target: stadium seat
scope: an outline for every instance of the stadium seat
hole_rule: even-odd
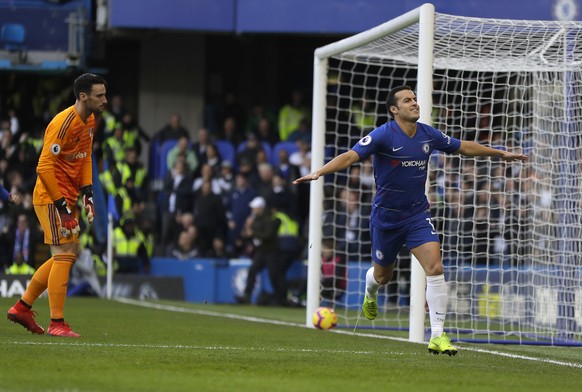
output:
[[[62,70],[67,69],[69,65],[68,64],[65,60],[43,60],[40,65],[42,69],[49,70]]]
[[[285,149],[290,157],[293,153],[298,151],[298,147],[296,143],[294,142],[287,141],[283,141],[276,144],[273,149],[271,156],[271,163],[276,167],[279,163],[279,151]]]
[[[226,140],[215,140],[213,144],[215,144],[222,161],[230,161],[234,166],[236,163],[236,158],[235,149],[232,143]]]
[[[0,33],[0,42],[2,45],[3,49],[12,52],[18,52],[20,61],[24,61],[26,57],[26,52],[25,37],[26,35],[24,26],[20,24],[14,23],[7,23],[2,26]]]

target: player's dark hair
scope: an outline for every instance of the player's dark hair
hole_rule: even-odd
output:
[[[398,86],[390,90],[387,97],[386,102],[387,109],[392,118],[394,118],[394,116],[390,109],[391,106],[397,106],[397,100],[395,96],[398,92],[405,90],[409,90],[412,91],[411,87],[407,85],[401,85],[403,86]]]
[[[108,86],[104,78],[98,75],[93,74],[89,73],[86,73],[81,75],[74,81],[73,88],[74,95],[76,99],[80,99],[80,93],[90,94],[90,93],[94,84],[102,84]]]

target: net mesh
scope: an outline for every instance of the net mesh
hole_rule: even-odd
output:
[[[432,125],[451,136],[517,152],[522,151],[530,157],[528,163],[506,163],[494,158],[470,158],[436,153],[431,156],[428,191],[434,222],[440,234],[449,293],[449,313],[445,327],[458,338],[488,341],[571,343],[582,342],[582,284],[580,250],[582,246],[582,212],[580,204],[582,113],[582,24],[575,22],[516,21],[468,18],[437,14],[435,28],[434,72]],[[416,89],[419,36],[416,24],[365,45],[329,58],[326,115],[326,161],[350,148],[371,130],[387,121],[386,94],[391,87],[407,84]],[[353,325],[361,303],[366,271],[371,265],[371,246],[368,228],[374,185],[371,161],[364,161],[344,172],[326,177],[324,189],[323,260],[323,286],[321,302],[334,306],[344,324]],[[391,283],[381,289],[379,303],[382,311],[376,321],[363,323],[359,326],[403,330],[408,328],[410,268],[409,251],[403,248],[397,261],[395,275]],[[325,267],[334,257],[337,263],[347,262],[347,269]],[[327,248],[334,256],[326,257]]]

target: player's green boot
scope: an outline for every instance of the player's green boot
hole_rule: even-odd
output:
[[[365,293],[364,300],[362,307],[363,313],[366,318],[370,320],[374,320],[377,316],[378,312],[378,306],[377,301],[369,299]]]
[[[444,331],[441,336],[437,337],[431,339],[429,343],[428,348],[429,353],[433,353],[433,354],[437,355],[442,353],[447,355],[452,356],[457,354],[457,348],[452,345],[449,337],[448,337]]]

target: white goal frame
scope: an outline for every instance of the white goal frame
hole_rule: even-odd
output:
[[[420,29],[419,37],[417,95],[419,104],[422,108],[420,121],[429,124],[432,106],[433,60],[435,9],[433,4],[425,4],[417,8],[372,29],[317,49],[314,54],[313,108],[312,131],[312,170],[316,170],[324,164],[326,113],[326,102],[328,59],[344,51],[364,45],[389,34],[417,23]],[[310,190],[308,276],[306,314],[306,325],[312,327],[312,315],[319,305],[321,266],[321,249],[323,217],[323,209],[322,205],[324,181],[311,181]],[[409,341],[424,342],[425,306],[425,274],[418,261],[413,256],[412,259]]]

